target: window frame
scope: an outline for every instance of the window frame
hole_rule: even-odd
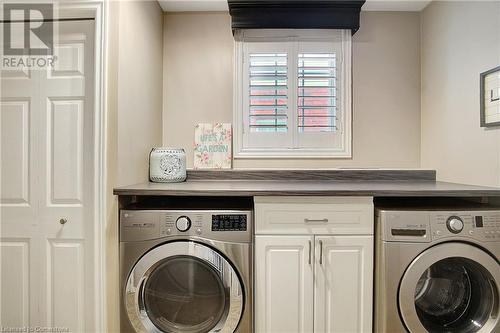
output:
[[[271,159],[288,158],[352,158],[352,107],[351,88],[352,77],[351,62],[352,46],[350,30],[296,30],[284,29],[262,30],[240,30],[235,32],[234,66],[233,81],[233,129],[234,159],[255,158]],[[251,135],[262,138],[262,141],[274,140],[277,144],[270,147],[258,147],[249,142],[249,130],[248,126],[249,104],[248,88],[249,84],[248,67],[249,50],[261,52],[286,52],[293,51],[292,56],[288,55],[288,107],[290,114],[287,121],[288,129],[285,135],[261,133]],[[342,115],[335,120],[340,127],[336,132],[299,133],[297,127],[297,92],[298,70],[297,58],[299,53],[318,52],[331,52],[335,52],[337,60],[336,73],[339,78],[336,85],[338,101],[336,115]],[[287,139],[277,140],[279,136]],[[321,147],[322,142],[329,142]],[[260,139],[252,138],[258,143]]]

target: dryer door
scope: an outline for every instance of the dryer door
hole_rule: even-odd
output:
[[[128,278],[125,288],[125,305],[131,323],[138,332],[186,332],[190,333],[207,332],[233,332],[239,323],[244,304],[242,284],[237,274],[230,263],[217,251],[205,245],[190,241],[178,241],[164,244],[151,250],[142,257],[133,268]]]
[[[399,293],[399,302],[400,312],[404,322],[409,331],[413,333],[434,332],[488,333],[500,330],[499,314],[500,265],[492,256],[477,247],[465,243],[451,242],[435,246],[421,253],[410,265],[405,272],[401,281]]]

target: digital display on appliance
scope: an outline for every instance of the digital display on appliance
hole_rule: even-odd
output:
[[[475,226],[479,228],[482,227],[483,227],[483,216],[476,216],[474,217],[475,219]]]
[[[220,215],[212,215],[212,231],[247,231],[247,215],[229,214],[222,214]]]

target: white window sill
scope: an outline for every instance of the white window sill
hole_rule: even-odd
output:
[[[348,159],[352,158],[352,153],[349,151],[329,150],[327,149],[320,150],[302,149],[300,150],[289,149],[285,150],[245,150],[238,152],[234,153],[233,159]]]

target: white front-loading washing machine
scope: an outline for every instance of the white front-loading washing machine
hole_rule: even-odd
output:
[[[399,207],[393,208],[376,209],[375,311],[375,332],[380,333],[439,333],[500,333],[500,307],[499,302],[500,280],[500,210],[463,210],[443,210],[432,208],[407,209]]]
[[[210,332],[231,333],[235,332],[248,333],[252,332],[252,215],[252,211],[220,210],[121,210],[120,215],[120,271],[121,303],[120,332],[157,333],[161,332],[176,333],[205,333]]]

